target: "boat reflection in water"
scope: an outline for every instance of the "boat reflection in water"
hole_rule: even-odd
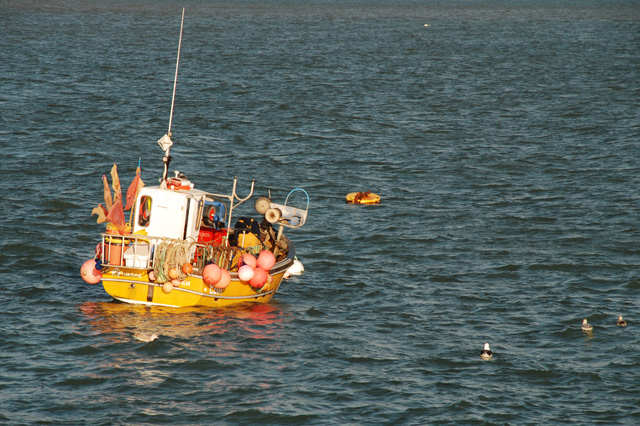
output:
[[[154,334],[158,336],[156,342],[163,342],[169,340],[180,340],[180,344],[193,344],[197,342],[200,348],[202,344],[207,345],[208,340],[223,352],[234,351],[239,340],[250,339],[276,339],[285,313],[275,305],[247,303],[218,309],[204,308],[183,308],[179,309],[139,305],[133,305],[114,302],[86,302],[77,307],[89,323],[92,329],[113,343],[135,342],[144,341],[140,336],[150,336]],[[232,340],[226,335],[232,333]]]

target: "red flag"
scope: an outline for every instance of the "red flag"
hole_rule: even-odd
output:
[[[144,182],[140,179],[140,168],[138,167],[136,171],[136,175],[129,187],[127,191],[126,198],[126,205],[125,210],[132,208],[138,193],[140,189],[144,186]]]

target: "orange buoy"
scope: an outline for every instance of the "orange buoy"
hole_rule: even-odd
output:
[[[193,269],[193,265],[190,263],[185,263],[182,267],[182,272],[188,275],[192,273]]]
[[[168,272],[168,275],[170,279],[175,280],[178,276],[178,272],[175,268],[171,268]]]
[[[215,285],[220,281],[221,277],[221,269],[217,265],[213,264],[209,264],[204,268],[202,276],[203,276],[203,281],[208,285]]]
[[[168,294],[172,292],[173,288],[173,284],[169,281],[169,282],[164,283],[162,287],[162,291],[166,294]]]
[[[244,265],[248,265],[249,266],[253,269],[257,266],[257,262],[256,257],[249,253],[246,253],[241,257],[240,262],[240,266]]]
[[[276,260],[274,254],[267,250],[262,250],[259,254],[257,261],[257,266],[265,270],[265,271],[269,271],[275,264]]]
[[[95,268],[95,260],[91,259],[83,263],[81,270],[81,275],[84,281],[91,285],[96,284],[101,281],[102,276],[100,271]]]
[[[254,270],[254,274],[253,277],[249,282],[250,286],[256,288],[261,288],[267,281],[268,277],[268,273],[263,269],[259,267],[258,267]]]
[[[218,283],[215,284],[215,288],[220,289],[224,289],[229,285],[231,280],[230,273],[225,269],[221,269],[220,272],[221,272],[221,276],[218,282]]]

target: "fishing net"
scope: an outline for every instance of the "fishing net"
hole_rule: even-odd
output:
[[[155,249],[154,262],[154,270],[157,283],[163,283],[171,281],[170,274],[170,269],[175,269],[177,275],[177,279],[181,281],[187,278],[188,275],[181,270],[183,265],[191,262],[191,247],[193,243],[185,241],[179,242],[163,242],[157,245]]]

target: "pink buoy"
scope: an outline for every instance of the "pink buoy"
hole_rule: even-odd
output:
[[[238,271],[238,277],[241,281],[245,282],[249,282],[254,276],[254,270],[250,265],[246,264],[242,266],[241,266]]]
[[[89,284],[97,284],[101,279],[101,272],[95,268],[95,260],[91,259],[83,263],[81,270],[81,275],[84,281]]]
[[[217,265],[213,264],[209,264],[204,268],[202,276],[203,276],[203,281],[208,285],[214,285],[220,281],[221,277],[221,269]]]
[[[259,267],[254,270],[254,276],[249,282],[250,285],[255,288],[261,288],[267,281],[268,277],[268,273],[263,269]]]
[[[177,287],[178,287],[183,283],[178,279],[173,279],[170,281],[174,288]]]
[[[257,261],[257,266],[267,271],[268,271],[275,265],[276,261],[274,254],[271,252],[266,250],[260,251]]]
[[[249,253],[245,253],[241,258],[239,263],[241,267],[243,265],[248,265],[253,269],[257,266],[257,262],[256,257]]]
[[[225,289],[230,283],[231,279],[230,275],[228,271],[222,268],[221,273],[221,277],[218,283],[216,285],[215,283],[215,288],[220,289]]]

